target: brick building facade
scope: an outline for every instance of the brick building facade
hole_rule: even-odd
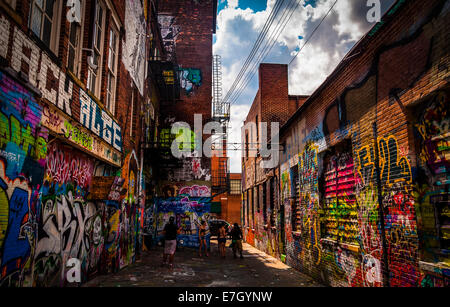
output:
[[[349,53],[327,79],[281,128],[280,141],[282,151],[279,167],[254,174],[250,158],[243,161],[243,222],[246,227],[246,241],[281,259],[291,266],[331,286],[359,286],[366,287],[389,286],[449,286],[449,232],[450,222],[448,217],[449,171],[448,123],[449,119],[449,47],[447,41],[449,30],[449,1],[397,1],[382,19]],[[269,193],[256,189],[255,184],[269,179]],[[253,106],[248,117],[255,117]]]
[[[179,238],[185,246],[194,247],[198,245],[197,229],[202,220],[206,220],[210,218],[211,198],[211,158],[206,156],[203,150],[204,141],[211,136],[204,133],[203,128],[205,124],[211,121],[212,101],[212,54],[213,36],[216,26],[217,1],[213,0],[195,1],[165,0],[158,2],[158,20],[161,30],[162,39],[165,50],[165,60],[176,63],[176,69],[169,73],[166,69],[166,76],[172,76],[179,85],[176,95],[167,95],[161,98],[160,105],[159,142],[158,165],[155,169],[155,194],[148,210],[153,212],[155,226],[154,235],[157,239],[161,238],[161,232],[170,216],[175,216],[177,224],[183,229]],[[174,156],[172,147],[173,141],[177,142],[178,157]],[[179,129],[174,128],[175,123],[184,123]]]
[[[272,256],[279,254],[277,242],[278,235],[275,231],[275,223],[276,183],[275,173],[262,168],[260,164],[263,159],[260,154],[261,144],[265,141],[269,141],[271,137],[271,123],[275,122],[283,125],[306,100],[309,96],[292,96],[288,94],[288,66],[277,64],[261,64],[259,68],[259,89],[245,122],[242,132],[242,141],[244,145],[243,170],[242,174],[243,206],[242,205],[244,231],[248,242]],[[265,138],[261,133],[265,129],[263,123],[267,124],[267,134]],[[259,240],[255,240],[255,236],[259,236]]]
[[[70,2],[61,0],[6,0],[0,2],[0,275],[0,286],[66,286],[67,261],[73,257],[80,261],[81,283],[101,273],[114,272],[132,263],[139,257],[144,241],[142,236],[155,227],[146,209],[157,194],[158,156],[146,151],[164,137],[165,116],[177,115],[177,120],[188,120],[188,109],[202,112],[207,121],[211,115],[211,56],[198,56],[212,49],[212,35],[215,23],[215,1],[192,1],[192,6],[183,6],[181,1],[126,0],[83,0]],[[156,71],[150,63],[156,57],[164,57],[172,68],[177,59],[184,70],[180,75],[185,92],[176,103],[180,108],[166,104],[169,90],[159,82],[165,72]],[[161,10],[175,14],[183,27],[177,48],[178,58],[168,59],[169,40],[166,28],[162,29]],[[198,179],[207,182],[207,174],[199,163],[192,163],[198,170]],[[194,35],[200,44],[190,43]],[[181,13],[187,7],[194,11]],[[170,11],[173,4],[178,11]]]

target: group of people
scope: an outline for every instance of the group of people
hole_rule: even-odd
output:
[[[177,244],[177,236],[181,231],[181,227],[176,226],[174,217],[170,217],[168,222],[165,226],[163,231],[164,245],[163,261],[162,266],[169,265],[169,268],[173,269],[173,262]],[[234,258],[237,258],[237,252],[239,252],[241,260],[243,258],[242,251],[242,240],[243,236],[242,231],[237,223],[235,223],[230,232],[232,242],[231,244],[233,251]],[[199,242],[199,256],[202,257],[202,251],[204,251],[206,257],[210,257],[209,256],[206,240],[206,233],[207,229],[205,221],[202,221],[198,230]],[[219,252],[221,257],[225,258],[226,252],[227,230],[223,224],[219,230],[218,238]]]

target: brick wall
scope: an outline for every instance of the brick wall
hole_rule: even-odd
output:
[[[77,258],[82,262],[81,273],[82,283],[98,274],[117,270],[135,261],[140,252],[140,219],[144,216],[137,198],[141,181],[138,158],[142,133],[140,116],[141,106],[148,97],[148,90],[146,85],[141,96],[122,60],[122,50],[125,31],[125,2],[114,0],[107,10],[104,31],[104,48],[99,98],[86,89],[88,52],[82,51],[79,79],[67,70],[69,23],[65,17],[68,9],[63,1],[57,1],[60,22],[55,24],[59,32],[57,51],[52,51],[28,30],[30,11],[30,1],[18,1],[15,12],[2,3],[0,10],[0,55],[2,59],[0,101],[1,105],[0,136],[0,199],[0,286],[59,286],[68,285],[65,277],[66,263],[69,258]],[[112,25],[113,9],[118,17],[120,37],[119,41],[117,85],[115,115],[105,108],[109,33]],[[82,48],[90,48],[91,31],[90,24],[93,0],[86,0]],[[96,179],[100,183],[104,181],[105,176],[111,176],[113,184],[105,198],[95,200]],[[114,236],[114,241],[108,241],[104,235],[108,232],[117,232],[120,226],[124,233]],[[134,111],[131,115],[131,92],[135,93]],[[131,135],[129,128],[133,120],[133,131]],[[19,215],[11,214],[20,208]]]
[[[442,200],[448,198],[446,175],[449,169],[447,156],[448,115],[445,110],[448,106],[449,49],[444,43],[448,34],[448,5],[443,1],[399,1],[383,19],[354,49],[354,57],[341,63],[327,80],[303,105],[281,130],[281,143],[287,146],[281,156],[280,171],[280,198],[279,217],[285,219],[278,232],[285,249],[288,264],[332,286],[442,286],[448,284],[448,257],[444,255],[448,245],[444,217],[434,219],[430,208],[434,205],[440,213],[447,211]],[[249,240],[258,246],[258,231],[250,233]]]
[[[262,134],[264,127],[261,123],[267,123],[267,140],[271,139],[271,124],[277,122],[281,127],[305,102],[308,96],[293,96],[288,94],[288,65],[262,63],[259,68],[259,88],[244,124],[248,128],[241,133],[245,145],[246,139],[245,135],[248,134],[249,142],[253,144],[249,151],[249,159],[243,158],[243,189],[244,193],[243,208],[244,216],[243,220],[245,236],[248,242],[252,242],[255,246],[267,253],[274,256],[282,250],[277,230],[281,224],[276,214],[276,206],[270,205],[277,202],[276,194],[280,178],[275,176],[274,171],[261,168],[260,164],[262,160],[261,156],[256,157],[256,149],[259,149],[264,141]],[[270,195],[270,183],[271,179],[273,187],[272,197]],[[259,130],[259,140],[257,136],[256,129],[257,125]]]
[[[205,156],[203,149],[204,141],[211,136],[204,134],[200,137],[197,133],[203,129],[206,123],[211,122],[212,94],[212,55],[213,33],[215,29],[215,1],[185,1],[178,0],[170,1],[158,1],[157,8],[163,43],[166,48],[167,58],[179,67],[177,72],[180,83],[180,98],[172,100],[161,100],[161,105],[160,137],[161,141],[166,140],[162,159],[158,162],[157,183],[157,196],[154,201],[158,210],[168,208],[165,204],[170,200],[174,205],[186,202],[199,204],[199,216],[188,213],[185,217],[181,212],[170,211],[157,221],[157,225],[164,225],[171,214],[176,215],[179,222],[188,219],[193,228],[183,234],[188,239],[184,240],[186,246],[198,246],[197,228],[200,218],[208,219],[210,210],[207,205],[211,202],[212,191],[211,187],[212,175],[211,158]],[[175,137],[171,132],[172,125],[179,122],[188,123],[189,127],[182,130],[184,135],[176,141],[186,140],[188,143],[182,158],[175,158],[170,148]],[[194,126],[195,114],[201,115],[202,120],[198,126]],[[157,236],[161,237],[162,227],[157,227]]]

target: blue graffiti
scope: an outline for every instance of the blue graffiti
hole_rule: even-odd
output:
[[[159,198],[155,199],[156,212],[161,213],[166,213],[169,215],[175,215],[177,223],[186,233],[178,235],[178,244],[187,247],[199,247],[198,228],[199,219],[206,220],[211,210],[211,198],[205,197],[174,197],[165,199]],[[210,234],[206,233],[206,241],[208,248],[210,243]],[[156,243],[162,239],[162,235],[156,235]],[[195,225],[194,229],[191,227]]]
[[[28,191],[19,188],[16,188],[13,193],[9,202],[9,219],[2,252],[2,266],[1,271],[3,272],[6,266],[6,275],[7,275],[20,269],[25,265],[26,261],[30,255],[31,249],[26,232],[26,227],[28,223],[29,202]],[[2,182],[1,187],[5,186],[4,182],[0,179]]]

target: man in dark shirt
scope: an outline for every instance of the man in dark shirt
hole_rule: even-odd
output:
[[[241,260],[243,258],[242,251],[242,241],[243,235],[241,230],[237,223],[235,223],[234,226],[231,231],[231,235],[233,250],[234,258],[237,258],[236,253],[236,251],[239,251]]]
[[[167,259],[169,256],[169,268],[173,268],[173,264],[174,256],[176,249],[177,242],[176,237],[177,239],[177,235],[180,231],[180,228],[177,227],[175,223],[175,219],[174,217],[170,217],[169,221],[170,222],[165,225],[163,232],[165,242],[164,246],[163,265],[167,264]]]

